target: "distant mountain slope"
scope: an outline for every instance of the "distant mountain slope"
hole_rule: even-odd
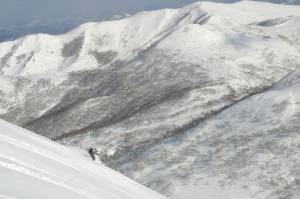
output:
[[[204,199],[220,198],[225,199],[241,198],[246,199],[268,198],[277,199],[283,198],[294,199],[300,198],[300,103],[300,71],[290,74],[266,92],[250,97],[234,105],[213,117],[190,129],[181,134],[165,140],[146,150],[125,156],[114,162],[113,167],[148,186],[175,199],[180,198],[196,199],[200,196]]]
[[[89,160],[78,153],[44,138],[41,137],[21,128],[0,120],[0,198],[44,199],[124,199],[165,199],[165,198],[121,175],[101,165],[96,165]]]

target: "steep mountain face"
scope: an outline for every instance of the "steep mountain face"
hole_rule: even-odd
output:
[[[49,199],[57,198],[72,199],[119,199],[123,198],[134,199],[142,198],[147,199],[166,199],[166,198],[121,175],[102,165],[97,165],[92,162],[81,154],[75,151],[69,149],[42,137],[38,136],[33,133],[4,121],[0,120],[0,198],[6,199],[17,198],[36,199],[40,198]]]
[[[175,190],[181,186],[169,186],[169,181],[185,185],[184,175],[190,180],[190,175],[183,173],[181,182],[176,172],[172,175],[172,167],[167,168],[167,164],[174,165],[174,171],[182,166],[176,163],[177,155],[169,162],[167,156],[145,157],[134,158],[132,163],[128,162],[133,154],[142,153],[165,154],[157,148],[168,139],[174,140],[173,147],[180,143],[174,142],[181,134],[219,112],[256,93],[263,92],[291,72],[300,68],[300,7],[248,1],[244,1],[232,4],[226,4],[207,2],[196,3],[179,9],[170,9],[148,12],[143,12],[121,20],[85,24],[66,34],[58,36],[42,35],[32,35],[10,42],[0,44],[0,118],[13,122],[66,145],[79,147],[86,149],[92,146],[101,149],[102,161],[122,171],[157,190],[176,198],[182,193],[188,198],[199,196],[187,194],[195,183],[189,180],[183,190]],[[207,182],[201,180],[204,175],[212,176],[212,181],[218,189],[222,189],[221,179],[228,183],[226,176],[230,176],[231,168],[238,168],[237,164],[230,168],[230,161],[218,162],[214,159],[207,160],[212,166],[213,173],[205,172],[211,165],[201,165],[206,161],[205,151],[201,151],[197,157],[199,161],[186,160],[189,156],[181,157],[189,166],[194,165],[195,169],[186,170],[200,175],[193,178],[196,185]],[[208,139],[215,143],[210,150],[217,155],[218,132],[202,139]],[[256,198],[272,196],[277,189],[266,189]],[[155,173],[154,169],[160,168],[160,163],[163,171],[169,169],[164,180],[160,181],[162,175]],[[153,163],[150,158],[165,158],[166,162]],[[250,199],[256,192],[245,187]],[[144,173],[145,168],[140,165],[149,165],[149,175]],[[208,148],[199,139],[196,146]],[[233,192],[224,198],[239,197]],[[254,186],[258,186],[266,181],[260,180]],[[229,164],[219,168],[217,163]],[[228,150],[232,147],[233,141],[228,143]],[[239,155],[233,150],[232,158]],[[236,177],[233,182],[244,179]],[[136,170],[126,169],[128,165]],[[278,185],[279,192],[284,186]],[[223,173],[219,169],[229,169]],[[181,141],[186,145],[190,142]]]
[[[156,190],[173,198],[188,198],[195,199],[200,197],[205,199],[218,198],[230,199],[235,198],[268,198],[277,199],[281,198],[296,199],[300,198],[300,162],[299,158],[300,152],[300,72],[295,72],[290,74],[266,92],[252,96],[242,101],[183,133],[164,140],[147,150],[125,156],[114,162],[113,167]]]

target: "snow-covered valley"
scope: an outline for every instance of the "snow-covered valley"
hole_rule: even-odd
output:
[[[207,199],[219,198],[224,199],[299,199],[299,176],[300,162],[296,159],[300,154],[298,101],[300,101],[299,89],[300,49],[300,6],[247,1],[230,4],[203,2],[195,3],[179,9],[167,9],[140,13],[120,20],[83,24],[70,32],[59,36],[40,34],[27,36],[14,41],[0,43],[0,118],[21,126],[70,147],[82,149],[86,151],[92,146],[100,151],[102,162],[151,188],[175,199],[183,198],[188,199],[200,198]]]

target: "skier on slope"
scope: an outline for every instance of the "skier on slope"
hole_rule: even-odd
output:
[[[88,151],[89,154],[94,161],[100,161],[100,154],[101,156],[100,150],[99,150],[95,147],[90,147]]]

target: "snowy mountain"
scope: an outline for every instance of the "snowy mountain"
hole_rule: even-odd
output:
[[[7,199],[13,198],[36,199],[44,198],[45,199],[97,199],[122,199],[126,198],[131,199],[164,199],[166,198],[121,175],[102,165],[95,164],[78,152],[67,148],[19,127],[0,120],[0,198]]]
[[[184,155],[182,164],[177,155],[168,151],[181,144],[177,137],[190,132],[193,127],[197,128],[229,107],[235,107],[243,100],[249,100],[253,94],[264,94],[278,82],[292,72],[300,69],[300,6],[275,4],[263,2],[243,1],[231,4],[204,2],[195,3],[179,9],[168,9],[141,13],[119,20],[84,24],[66,34],[55,36],[42,34],[26,36],[17,40],[0,44],[0,118],[14,123],[69,146],[78,147],[86,150],[92,146],[99,149],[102,161],[160,192],[175,198],[198,198],[199,194],[190,194],[194,185],[199,192],[212,189],[212,185],[205,188],[205,183],[214,184],[216,188],[215,194],[222,193],[222,187],[231,188],[222,199],[240,198],[238,194],[245,194],[245,198],[276,198],[275,192],[287,188],[286,193],[294,194],[290,185],[277,182],[278,186],[265,188],[274,176],[281,178],[284,174],[273,175],[257,180],[243,189],[234,185],[250,182],[250,177],[263,176],[263,169],[256,169],[257,173],[233,178],[229,183],[227,176],[235,176],[234,171],[239,172],[238,165],[249,165],[248,171],[265,165],[264,160],[255,159],[251,153],[245,160],[255,160],[258,164],[248,164],[240,161],[232,162],[229,156],[217,161],[206,156],[205,152],[217,155],[226,153],[217,147],[222,141],[218,133],[238,134],[244,131],[213,132],[202,140],[209,139],[211,146],[201,142],[195,144],[196,154],[192,145]],[[229,150],[241,141],[223,142],[225,150]],[[254,145],[261,142],[258,137],[252,137]],[[231,158],[240,156],[236,151],[231,151]],[[276,167],[276,160],[271,159],[269,165]],[[167,148],[163,148],[165,140],[171,140]],[[279,145],[283,150],[287,147],[274,138]],[[297,172],[291,167],[287,167],[286,172]],[[264,157],[275,152],[262,152]],[[190,144],[189,140],[183,140],[183,145]],[[139,157],[134,159],[134,154],[145,154]],[[264,129],[256,128],[259,134]],[[152,159],[158,158],[159,162],[153,162]],[[256,117],[260,117],[261,112],[257,112]],[[158,173],[160,167],[164,174]],[[199,135],[200,130],[192,134]],[[131,166],[134,169],[123,169]],[[240,121],[234,125],[242,125]],[[239,127],[246,129],[247,125]],[[281,159],[285,162],[291,159]]]

